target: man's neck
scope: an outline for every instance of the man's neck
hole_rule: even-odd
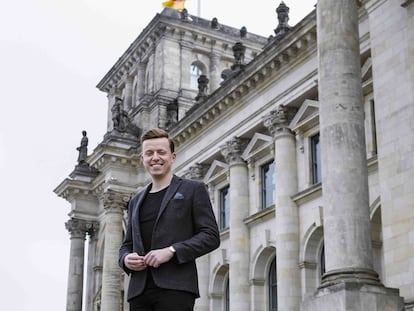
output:
[[[161,190],[162,190],[170,185],[173,175],[174,174],[170,174],[166,176],[165,176],[162,178],[158,179],[153,177],[152,180],[152,186],[150,192],[157,192]]]

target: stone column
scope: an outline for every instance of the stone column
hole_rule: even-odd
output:
[[[66,311],[82,311],[83,286],[84,266],[84,253],[85,247],[84,243],[87,229],[86,225],[86,221],[74,218],[72,218],[65,224],[67,229],[70,233],[71,237],[69,271],[68,279],[67,298]]]
[[[318,25],[319,87],[322,171],[324,206],[324,228],[326,265],[327,273],[324,279],[325,283],[333,278],[345,278],[365,279],[371,281],[378,282],[377,276],[373,269],[372,249],[371,248],[367,168],[366,157],[363,102],[360,63],[357,1],[341,1],[321,0],[317,4]]]
[[[275,164],[276,210],[275,230],[277,279],[278,284],[277,291],[278,310],[291,311],[299,310],[301,299],[301,286],[300,271],[298,266],[299,262],[299,225],[298,208],[295,202],[290,198],[298,192],[297,179],[296,146],[296,139],[294,134],[288,127],[288,123],[293,116],[294,111],[284,106],[278,106],[280,107],[264,117],[264,123],[273,137],[275,142]]]
[[[209,311],[210,300],[209,297],[210,271],[210,256],[211,255],[207,254],[203,256],[196,259],[197,269],[198,273],[199,287],[200,297],[196,301],[195,310],[200,311]],[[196,180],[202,181],[208,167],[200,164],[196,164],[190,168],[188,178]]]
[[[87,224],[88,228],[89,239],[88,250],[87,275],[87,282],[86,289],[87,287],[86,298],[86,310],[93,310],[93,299],[96,292],[96,288],[95,275],[94,266],[96,253],[95,252],[98,239],[98,235],[99,223],[95,222]]]
[[[213,50],[210,54],[210,93],[213,93],[220,85],[221,78],[220,67],[220,62],[221,54],[217,51]]]
[[[122,301],[121,292],[121,271],[118,265],[119,248],[122,242],[123,222],[123,210],[126,206],[129,199],[129,195],[122,193],[109,190],[103,194],[103,204],[105,212],[104,247],[103,272],[102,281],[101,311],[116,311],[121,310]]]
[[[144,97],[145,91],[145,76],[146,64],[141,62],[138,65],[137,78],[138,82],[137,93],[137,99],[140,100],[143,95]]]
[[[133,105],[132,100],[133,87],[132,83],[133,83],[132,79],[129,77],[128,76],[125,80],[124,100],[124,109],[128,111],[130,110]]]
[[[377,273],[373,269],[369,207],[368,179],[366,155],[363,102],[360,63],[359,28],[357,1],[341,0],[319,0],[317,6],[318,54],[319,69],[319,104],[321,143],[324,239],[325,250],[326,272],[322,279],[322,284],[313,301],[304,304],[304,310],[352,310],[356,311],[371,310],[403,310],[402,301],[398,296],[398,291],[385,288],[380,284]]]
[[[250,258],[249,230],[243,221],[248,215],[249,211],[249,188],[248,169],[246,164],[241,155],[247,143],[240,138],[234,137],[221,147],[221,151],[226,160],[229,165],[230,219],[230,231],[229,235],[230,245],[229,284],[230,306],[230,310],[245,311],[250,310],[249,272]]]
[[[192,55],[193,43],[185,40],[181,40],[180,42],[181,54],[181,76],[180,89],[184,89],[188,90],[191,89],[191,65]]]

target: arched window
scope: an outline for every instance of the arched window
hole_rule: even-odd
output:
[[[203,73],[202,65],[200,63],[196,62],[194,62],[191,66],[191,78],[190,85],[191,89],[197,90],[198,88],[198,79]]]
[[[277,282],[276,261],[276,257],[275,257],[272,262],[269,269],[268,280],[269,300],[269,311],[277,311]]]

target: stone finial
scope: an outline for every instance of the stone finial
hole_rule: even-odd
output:
[[[288,25],[289,17],[289,10],[290,10],[283,1],[282,1],[276,10],[277,15],[278,19],[279,22],[277,27],[274,31],[276,36],[276,39],[279,40],[289,31],[291,27]]]
[[[237,164],[244,163],[244,161],[241,156],[248,142],[246,139],[244,139],[237,137],[233,137],[223,145],[221,146],[220,147],[221,152],[225,159],[228,164]]]
[[[241,38],[245,38],[247,34],[247,29],[244,25],[240,30],[240,36]]]
[[[235,61],[234,65],[231,66],[231,68],[234,72],[238,72],[239,71],[245,66],[245,62],[244,62],[246,47],[240,42],[236,42],[234,46],[232,48]]]
[[[189,16],[188,11],[185,7],[180,13],[181,17],[181,20],[185,22],[187,22],[191,21],[190,17]]]
[[[207,93],[209,80],[206,76],[207,75],[199,75],[201,76],[197,79],[199,92],[195,99],[196,99],[197,102],[202,100],[206,98],[207,97]]]
[[[284,106],[285,105],[281,105],[276,108],[278,109],[273,110],[268,114],[263,117],[263,122],[264,126],[268,129],[271,135],[275,138],[279,133],[284,132],[290,132],[292,131],[288,128],[290,120],[295,116],[296,110],[292,108]]]
[[[211,28],[216,29],[220,28],[219,27],[218,19],[215,17],[211,20]]]

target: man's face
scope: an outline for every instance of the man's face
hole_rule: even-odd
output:
[[[143,141],[142,146],[142,153],[141,157],[145,168],[152,177],[156,179],[160,179],[170,174],[172,170],[172,164],[176,158],[176,154],[171,152],[170,147],[169,140],[166,138],[156,138],[154,139],[150,139]]]

